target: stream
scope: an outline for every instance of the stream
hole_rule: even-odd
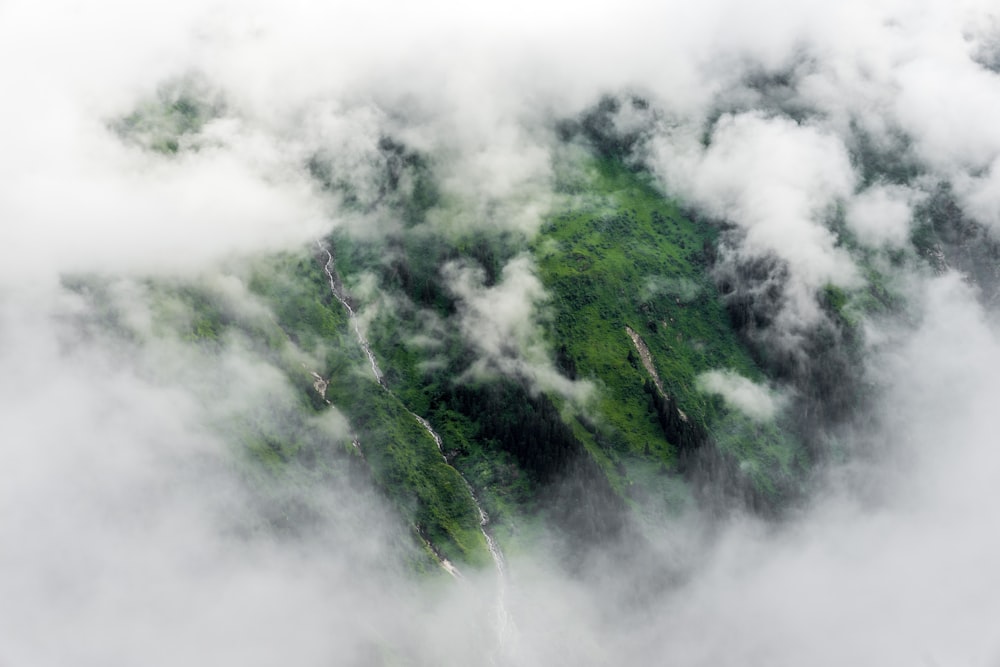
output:
[[[497,646],[492,661],[495,665],[497,655],[504,650],[513,626],[505,605],[506,588],[505,561],[499,546],[488,531],[489,517],[481,505],[471,485],[461,472],[452,466],[444,455],[443,442],[440,436],[426,419],[404,407],[434,441],[445,463],[457,471],[469,492],[480,518],[479,525],[495,567],[498,583],[496,613]],[[339,276],[336,271],[333,253],[324,242],[317,240],[316,244],[326,258],[323,268],[333,295],[347,311],[358,342],[368,359],[373,375],[381,387],[393,397],[398,399],[385,382],[384,377],[369,343],[361,330],[356,313],[345,295]],[[430,545],[442,568],[454,577],[461,578],[459,570]]]

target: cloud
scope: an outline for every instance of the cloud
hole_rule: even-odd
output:
[[[282,655],[310,665],[335,652],[356,653],[366,640],[350,641],[331,635],[326,624],[343,613],[323,599],[352,600],[359,619],[367,614],[350,580],[388,552],[393,525],[374,493],[318,484],[292,469],[270,489],[244,465],[233,432],[240,423],[280,431],[284,426],[268,417],[298,407],[280,371],[232,345],[218,356],[164,339],[148,341],[137,349],[112,339],[81,336],[79,304],[67,299],[40,312],[39,303],[6,303],[2,309],[5,377],[0,387],[4,418],[3,517],[0,530],[7,547],[0,559],[3,597],[0,660],[41,664],[173,663],[178,659],[267,664]],[[318,516],[304,540],[283,546],[273,525],[280,507]],[[317,438],[346,438],[345,425],[332,411],[311,424]],[[297,637],[292,646],[273,642],[274,636]],[[170,650],[160,649],[168,627]],[[312,613],[326,606],[332,617]],[[338,556],[320,560],[321,550]],[[137,291],[120,289],[119,299]]]
[[[11,223],[0,230],[0,279],[5,283],[31,282],[65,272],[96,270],[151,273],[196,270],[234,254],[301,246],[326,226],[303,178],[289,170],[279,147],[234,124],[206,129],[218,145],[172,158],[126,146],[112,130],[89,121],[62,128],[27,128],[25,132],[40,131],[31,144],[14,143],[11,150],[27,159],[9,161],[2,171],[8,186],[0,197],[0,206]]]
[[[1000,150],[1000,132],[988,122],[990,111],[1000,100],[1000,78],[976,66],[965,53],[946,53],[943,58],[937,54],[908,63],[898,70],[896,77],[901,89],[895,112],[903,128],[914,138],[918,153],[932,166],[946,173],[952,173],[958,170],[978,170],[990,165]],[[962,104],[953,104],[952,100],[962,100]]]
[[[760,421],[767,421],[773,419],[780,406],[780,402],[770,390],[732,371],[711,371],[697,376],[696,381],[701,391],[722,396],[726,403],[754,419]]]
[[[539,319],[547,294],[534,271],[534,264],[530,257],[523,255],[510,260],[504,267],[496,285],[486,286],[484,273],[481,269],[455,264],[444,265],[443,273],[449,287],[459,299],[460,325],[465,340],[477,350],[479,356],[468,372],[475,376],[488,376],[496,372],[530,381],[535,388],[556,393],[580,401],[585,401],[593,391],[589,382],[569,380],[555,368]]]
[[[835,234],[838,206],[861,245],[909,248],[910,210],[942,181],[950,182],[965,213],[997,231],[1000,79],[988,66],[998,18],[990,0],[844,2],[526,3],[482,7],[437,0],[429,4],[200,3],[32,3],[15,0],[0,4],[0,72],[7,102],[0,134],[0,440],[5,462],[0,468],[0,661],[15,664],[363,664],[391,660],[464,665],[488,662],[495,579],[469,575],[465,584],[415,583],[403,566],[408,534],[371,488],[296,469],[270,484],[238,461],[241,428],[285,434],[295,397],[280,368],[235,335],[209,353],[176,333],[191,313],[152,290],[148,280],[201,281],[239,317],[267,323],[269,315],[228,271],[259,253],[301,248],[338,224],[376,238],[400,227],[400,219],[378,207],[385,135],[428,157],[444,196],[428,218],[436,230],[511,230],[526,238],[536,233],[551,196],[554,121],[578,115],[605,94],[636,91],[656,110],[642,154],[670,196],[736,228],[722,261],[775,257],[787,267],[781,326],[793,329],[823,317],[815,295],[827,285],[860,286],[857,260]],[[994,635],[999,544],[989,529],[997,497],[994,411],[1000,353],[996,316],[956,274],[935,275],[915,260],[893,269],[909,300],[898,322],[865,322],[872,420],[837,432],[847,462],[819,470],[825,485],[781,524],[728,512],[720,519],[687,512],[646,527],[651,558],[610,553],[578,577],[568,576],[542,547],[510,558],[509,598],[519,632],[509,651],[527,665],[573,660],[580,664],[879,664],[909,662],[990,664],[1000,655]],[[447,264],[444,275],[459,303],[456,324],[480,355],[474,371],[520,374],[544,389],[582,398],[589,390],[554,371],[541,327],[547,297],[529,258],[518,255],[492,285],[464,263]],[[116,132],[114,123],[156,98],[163,85],[190,79],[225,101],[224,111],[182,141],[175,156],[147,150]],[[763,387],[723,371],[703,376],[705,388],[760,418],[777,408]],[[863,131],[892,163],[897,149],[913,161],[911,172],[862,178],[857,145]],[[317,443],[350,436],[348,422],[332,410],[301,425]],[[363,205],[321,191],[307,164],[320,155]],[[69,275],[103,282],[111,311],[66,286]],[[659,281],[646,287],[686,293],[689,286]],[[647,118],[620,116],[618,129],[633,129]]]
[[[871,246],[887,245],[891,247],[903,247],[909,239],[914,193],[904,187],[876,186],[860,193],[850,201],[846,214],[846,223],[861,243]]]
[[[957,177],[955,183],[964,208],[970,216],[997,233],[1000,229],[1000,156],[990,164],[984,174]]]
[[[866,480],[863,494],[834,482],[807,513],[774,535],[751,525],[736,525],[723,539],[705,571],[668,605],[660,623],[673,629],[666,643],[682,663],[740,664],[753,657],[775,664],[795,664],[804,660],[830,665],[853,659],[868,665],[900,660],[991,662],[1000,654],[1000,645],[986,627],[996,604],[978,593],[997,578],[987,564],[999,552],[1000,542],[980,527],[987,521],[995,491],[993,431],[987,406],[1000,392],[993,368],[1000,357],[1000,336],[957,276],[948,275],[925,285],[926,315],[911,337],[876,362],[890,382],[882,407],[885,420],[864,438],[882,464],[849,465],[845,472],[856,483]]]
[[[821,317],[814,294],[823,284],[852,285],[857,281],[856,269],[849,255],[837,246],[837,238],[823,223],[835,202],[850,195],[856,180],[844,145],[835,135],[818,128],[800,125],[785,118],[769,118],[754,112],[720,117],[706,149],[686,141],[678,151],[668,137],[658,145],[655,167],[662,174],[670,191],[680,193],[717,218],[732,222],[745,232],[734,252],[745,258],[774,256],[788,264],[790,274],[784,317],[809,324]]]

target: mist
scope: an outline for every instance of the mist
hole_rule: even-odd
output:
[[[0,665],[240,664],[614,665],[995,664],[1000,661],[999,538],[991,528],[1000,493],[995,406],[1000,398],[1000,274],[994,261],[945,235],[926,248],[914,240],[943,197],[983,249],[1000,235],[1000,12],[986,0],[845,2],[561,3],[474,7],[452,2],[335,4],[247,3],[0,2],[0,75],[7,99],[0,120],[0,443]],[[808,399],[810,339],[830,324],[823,293],[856,289],[872,271],[884,273],[903,304],[898,310],[861,317],[857,375],[869,390],[856,414],[814,426],[826,448],[803,496],[778,517],[763,518],[737,504],[710,511],[692,504],[645,526],[643,543],[596,546],[567,571],[555,543],[507,554],[504,593],[514,628],[499,645],[494,622],[497,574],[470,570],[459,579],[411,571],[416,546],[401,516],[344,456],[357,434],[336,406],[303,418],[289,370],[323,373],[324,341],[261,349],[251,334],[228,333],[206,348],[183,335],[199,315],[175,293],[190,288],[210,295],[246,331],[272,331],[275,314],[250,288],[254,263],[267,254],[305,251],[330,232],[385,239],[403,226],[391,197],[422,186],[393,162],[424,155],[439,190],[425,233],[448,238],[485,231],[531,242],[554,204],[574,196],[561,188],[560,155],[601,149],[602,136],[695,216],[722,225],[714,274],[720,284],[743,275],[737,291],[769,310],[752,342],[797,362],[772,387],[721,369],[701,377],[702,389],[757,420],[787,414]],[[562,375],[542,334],[548,298],[529,254],[505,257],[495,277],[456,261],[443,274],[457,308],[457,332],[476,354],[467,375],[508,374],[585,407],[597,388]],[[264,471],[247,456],[243,441],[291,435],[321,463]],[[558,140],[560,124],[598,110],[602,99],[620,100],[598,129],[568,144]],[[128,121],[184,96],[200,105],[192,118]],[[433,350],[445,325],[427,317],[414,343]],[[374,295],[358,319],[362,332],[380,308],[398,307]],[[650,278],[649,290],[694,290]]]

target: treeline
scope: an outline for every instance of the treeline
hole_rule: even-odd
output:
[[[478,386],[458,385],[451,390],[448,407],[458,410],[475,422],[478,430],[477,437],[489,445],[511,453],[520,465],[536,482],[544,505],[568,541],[570,554],[581,545],[601,542],[616,536],[627,526],[627,506],[611,486],[606,476],[563,420],[558,410],[544,394],[533,393],[521,382],[511,379],[498,379]]]
[[[512,454],[520,466],[537,481],[544,484],[554,479],[573,458],[581,454],[582,447],[551,401],[541,393],[533,395],[517,381],[504,378],[476,386],[456,385],[451,389],[448,401],[449,407],[464,414],[476,424],[478,429],[477,437]]]
[[[843,315],[843,294],[833,289],[817,296],[827,316],[814,323],[796,328],[797,345],[790,346],[782,342],[783,333],[776,321],[787,298],[787,285],[791,279],[787,265],[775,257],[760,257],[741,260],[718,260],[713,271],[733,328],[743,339],[760,367],[771,377],[794,388],[794,408],[788,411],[794,418],[794,429],[812,456],[825,456],[825,432],[860,416],[867,402],[865,370],[858,331]],[[734,244],[740,241],[732,230],[722,235],[722,244]]]
[[[948,268],[958,269],[979,287],[982,300],[989,305],[1000,303],[1000,241],[982,224],[965,215],[949,183],[939,185],[931,197],[918,208],[915,216],[917,224],[913,236],[913,242],[919,252],[940,272]]]
[[[650,396],[650,408],[657,416],[657,420],[667,440],[676,447],[681,455],[688,453],[700,447],[707,440],[707,434],[704,428],[699,424],[682,415],[675,401],[661,393],[650,379],[645,379],[643,390]]]
[[[648,101],[637,95],[613,96],[605,95],[594,106],[584,111],[579,117],[560,121],[556,128],[559,139],[568,142],[580,137],[590,145],[599,156],[624,161],[632,157],[648,138],[654,126],[655,114]],[[642,122],[620,123],[619,114],[627,114],[630,119],[642,118]]]

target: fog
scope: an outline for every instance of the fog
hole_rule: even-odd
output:
[[[1000,14],[989,0],[841,2],[510,3],[487,8],[458,3],[160,2],[30,3],[0,2],[0,147],[0,665],[550,664],[649,665],[998,664],[1000,537],[991,529],[1000,500],[995,406],[1000,398],[1000,322],[989,276],[998,271],[936,245],[929,256],[911,241],[922,207],[946,186],[962,216],[991,240],[1000,235]],[[777,288],[772,323],[760,343],[793,350],[824,320],[822,289],[859,286],[867,264],[889,274],[906,304],[897,315],[865,318],[861,357],[869,390],[863,418],[823,434],[836,445],[803,500],[778,520],[764,520],[738,507],[710,515],[691,508],[650,527],[646,549],[597,549],[571,574],[544,544],[508,558],[507,605],[517,629],[497,648],[493,622],[494,572],[469,572],[460,580],[415,576],[404,564],[414,548],[408,528],[380,494],[342,465],[261,473],[240,449],[242,435],[296,432],[306,446],[350,447],[352,426],[334,406],[315,417],[295,417],[298,399],[281,363],[319,371],[323,349],[287,349],[287,360],[264,355],[242,334],[229,334],[208,350],[177,333],[194,314],[160,285],[198,284],[264,330],[274,317],[248,290],[245,266],[265,253],[302,250],[333,229],[376,238],[398,227],[379,183],[379,142],[387,135],[431,157],[445,204],[427,214],[435,234],[485,228],[533,239],[559,192],[557,123],[590,110],[605,95],[642,96],[646,112],[625,105],[611,117],[615,132],[636,137],[627,159],[652,171],[658,187],[700,217],[726,224],[717,272],[764,260],[777,268],[757,279]],[[469,266],[453,262],[444,273],[459,306],[459,330],[479,356],[471,372],[515,373],[583,405],[596,388],[559,375],[541,332],[547,296],[528,255],[508,260],[494,285]],[[157,151],[158,131],[122,120],[181,89],[212,108],[172,151]],[[706,390],[761,420],[795,406],[795,386],[765,386],[720,369],[701,378]],[[318,155],[343,182],[355,205],[318,190],[306,165]]]

